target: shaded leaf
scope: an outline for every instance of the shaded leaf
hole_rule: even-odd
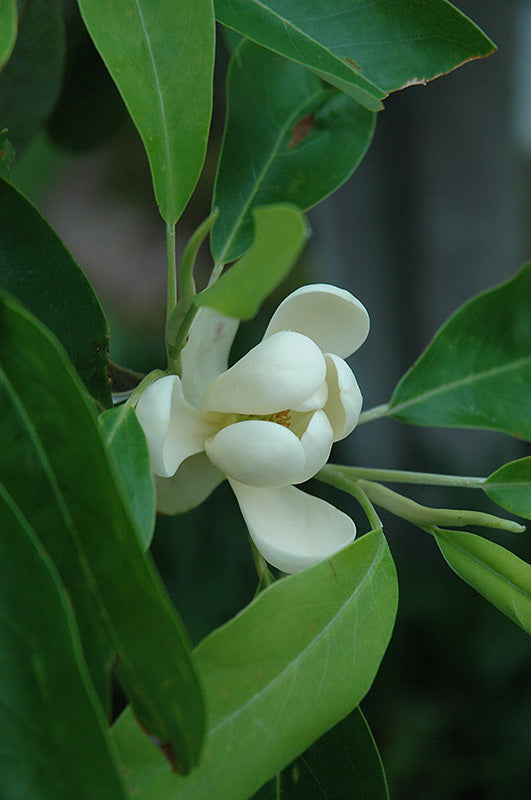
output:
[[[211,247],[215,261],[224,263],[240,256],[253,243],[252,210],[258,206],[280,203],[292,203],[305,211],[336,190],[352,173],[363,157],[371,141],[375,123],[375,115],[341,93],[325,88],[320,79],[307,70],[247,41],[242,43],[231,60],[228,77],[228,113],[212,204],[220,211],[211,235]]]
[[[458,531],[435,529],[435,536],[440,549],[446,561],[456,574],[529,634],[531,634],[531,566],[503,547],[472,533]]]
[[[0,441],[0,480],[37,534],[57,568],[73,605],[91,675],[104,706],[107,702],[106,686],[111,657],[116,653],[119,677],[144,724],[164,743],[172,742],[175,759],[184,772],[197,761],[203,733],[204,719],[202,697],[185,632],[150,561],[141,551],[138,533],[123,501],[98,430],[93,407],[60,345],[40,323],[14,301],[4,296],[0,309]]]
[[[155,194],[163,219],[170,224],[175,223],[183,211],[196,184],[205,158],[212,104],[212,82],[214,59],[214,16],[211,0],[94,0],[77,0],[88,30],[122,96],[146,148],[152,174]]]
[[[107,377],[109,333],[108,328],[100,303],[87,279],[59,238],[33,205],[11,185],[0,179],[0,287],[16,297],[58,337],[89,391],[102,407],[111,405],[110,383]]]
[[[59,95],[64,59],[64,32],[60,0],[28,0],[22,4],[18,24],[18,36],[11,56],[0,76],[0,124],[9,129],[9,137],[19,156],[23,149],[40,130],[51,113]]]
[[[17,17],[16,0],[4,0],[0,5],[0,70],[8,60],[15,44],[17,33]]]
[[[128,403],[113,409],[109,409],[99,416],[98,420],[103,439],[114,460],[118,477],[122,484],[124,498],[135,520],[140,537],[139,541],[144,550],[148,549],[153,535],[155,522],[155,489],[148,449],[144,434],[133,409]]]
[[[0,131],[0,178],[3,178],[7,180],[10,178],[11,169],[15,159],[15,151],[7,136],[8,131],[5,129]]]
[[[527,457],[505,465],[489,476],[481,487],[490,498],[499,505],[515,514],[531,520],[531,457]]]
[[[117,742],[127,770],[130,790],[139,800],[226,800],[245,800],[359,704],[371,685],[392,633],[397,603],[396,571],[381,530],[374,530],[322,564],[277,582],[260,594],[243,612],[204,640],[195,651],[204,683],[210,723],[200,767],[184,780],[172,774],[156,750],[141,736],[128,711],[115,726]]]
[[[259,207],[253,211],[255,237],[252,247],[211,286],[194,297],[194,303],[199,306],[207,306],[229,317],[246,320],[254,318],[262,303],[283,280],[295,264],[309,235],[309,229],[305,217],[293,206],[283,205]]]
[[[123,784],[104,715],[87,672],[68,596],[53,564],[21,511],[0,485],[0,539],[2,555],[0,562],[0,672],[2,683],[2,701],[0,705],[0,795],[5,798],[21,798],[33,800],[124,800],[129,796]]]
[[[76,3],[68,3],[65,13],[66,39],[65,71],[63,83],[58,101],[47,123],[47,133],[56,146],[75,152],[91,150],[112,139],[123,127],[124,122],[128,119],[128,113],[116,86],[95,47],[81,18]]]
[[[455,312],[438,332],[426,350],[398,384],[391,399],[388,414],[408,424],[482,428],[499,431],[531,441],[531,417],[529,400],[531,389],[531,265],[526,265],[514,278],[472,299]]]
[[[381,101],[388,93],[415,83],[423,83],[455,68],[468,60],[490,54],[495,48],[491,41],[466,17],[446,0],[401,0],[398,8],[395,0],[342,0],[329,7],[306,0],[215,0],[216,17],[218,21],[261,45],[314,70],[331,83],[349,93],[368,108],[376,110],[381,107]]]
[[[389,796],[385,775],[379,753],[364,715],[359,707],[316,742],[283,771],[277,778],[262,787],[251,800],[276,800],[280,797],[284,800],[344,800],[348,798],[368,798],[372,800],[388,800]]]

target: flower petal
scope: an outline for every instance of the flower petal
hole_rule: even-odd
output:
[[[291,486],[272,490],[260,489],[230,481],[251,536],[258,550],[268,562],[284,572],[293,573],[311,566],[331,556],[354,540],[356,532],[355,524],[348,516],[328,503]]]
[[[369,331],[369,315],[360,301],[347,291],[327,284],[315,284],[302,287],[289,295],[279,306],[273,315],[264,336],[264,340],[282,330],[296,331],[309,337],[318,345],[323,352],[329,352],[345,358],[357,350],[364,343]]]
[[[242,483],[257,487],[275,488],[292,483],[301,475],[305,464],[305,454],[301,443],[297,436],[285,427],[277,423],[261,420],[244,420],[227,426],[205,443],[206,453],[213,463],[228,476]]]
[[[180,379],[174,375],[167,375],[151,383],[142,394],[135,409],[137,416],[145,434],[150,454],[152,469],[154,474],[164,477],[171,477],[185,458],[203,450],[205,437],[212,433],[212,427],[206,424],[199,411],[188,403],[184,398]]]
[[[227,317],[212,309],[204,307],[198,310],[190,329],[188,340],[181,353],[183,393],[187,401],[199,409],[203,395],[207,387],[216,377],[227,369],[229,353],[239,324],[239,320]]]
[[[157,504],[157,511],[171,515],[183,513],[194,508],[203,502],[219,484],[226,478],[210,461],[204,452],[202,452],[189,457],[182,463],[173,476],[168,478],[155,476]]]
[[[202,409],[203,413],[211,412],[236,413],[254,415],[268,414],[292,408],[302,402],[317,390],[326,377],[326,366],[323,354],[312,340],[298,333],[282,331],[262,342],[252,349],[231,368],[217,377],[207,389],[203,398]]]
[[[308,480],[316,474],[327,462],[333,442],[333,431],[331,425],[325,412],[320,409],[313,414],[306,430],[301,438],[301,442],[305,456],[305,462],[303,472],[294,483],[301,483]]]
[[[340,358],[332,354],[326,354],[328,394],[328,400],[324,409],[332,426],[334,441],[338,441],[349,435],[358,423],[363,400],[357,381],[349,366]]]
[[[328,395],[328,388],[325,380],[316,391],[297,406],[290,409],[296,412],[302,412],[311,411],[323,408],[326,403]]]

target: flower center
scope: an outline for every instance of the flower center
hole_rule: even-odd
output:
[[[279,424],[290,429],[292,420],[291,415],[292,412],[288,409],[282,411],[273,413],[268,415],[237,415],[237,421],[256,420],[260,420],[272,422]]]

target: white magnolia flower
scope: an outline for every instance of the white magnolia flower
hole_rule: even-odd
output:
[[[347,291],[319,283],[301,288],[285,298],[273,315],[262,341],[228,370],[227,357],[239,322],[205,308],[198,312],[182,355],[182,379],[175,375],[164,376],[149,385],[140,397],[135,411],[146,435],[157,486],[158,509],[167,513],[186,510],[200,503],[225,476],[231,484],[255,545],[267,561],[284,572],[296,572],[330,556],[354,540],[356,529],[352,520],[330,504],[293,487],[311,478],[327,462],[333,442],[345,438],[357,424],[363,399],[351,369],[343,360],[361,346],[369,332],[369,317],[363,305]]]

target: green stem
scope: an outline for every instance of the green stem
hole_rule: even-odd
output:
[[[374,506],[364,490],[357,484],[351,484],[348,490],[351,495],[358,501],[366,516],[370,526],[371,530],[379,529],[383,527],[382,522],[379,517]]]
[[[168,360],[168,370],[170,374],[181,375],[181,353],[186,341],[192,323],[199,309],[199,308],[192,303],[182,318],[180,318],[180,323],[177,329],[177,333],[172,344],[167,344]]]
[[[515,533],[524,531],[525,527],[515,522],[497,517],[487,513],[465,510],[443,509],[426,507],[378,483],[354,476],[350,470],[356,468],[339,468],[335,465],[327,465],[314,476],[323,482],[334,486],[358,498],[360,488],[370,501],[399,517],[408,521],[422,528],[432,525],[438,526],[461,527],[468,525],[474,525],[505,530]]]
[[[500,518],[490,514],[476,511],[433,508],[424,506],[378,483],[358,479],[357,483],[375,504],[408,521],[422,528],[433,525],[438,526],[461,527],[468,525],[475,525],[490,528],[495,528],[515,533],[524,531],[525,527],[513,521]]]
[[[182,256],[179,269],[179,285],[178,302],[174,302],[171,313],[167,318],[166,331],[166,344],[168,363],[168,372],[180,375],[180,353],[186,341],[190,326],[198,310],[193,301],[196,294],[196,287],[193,273],[198,252],[219,213],[216,209],[197,229],[189,239]]]
[[[339,472],[354,479],[360,479],[375,480],[384,482],[441,486],[472,488],[481,488],[486,479],[479,477],[470,477],[427,473],[395,470],[354,467],[330,464],[324,467],[322,471],[332,473]]]
[[[168,330],[169,324],[177,302],[177,273],[176,260],[175,237],[175,224],[166,223],[166,254],[167,276],[167,294],[166,317],[166,333]]]
[[[320,470],[314,477],[316,479],[348,493],[358,501],[364,512],[372,529],[378,528],[382,527],[382,523],[372,503],[366,493],[360,486],[358,481],[346,475],[343,471],[336,468],[331,471],[330,466],[335,467],[335,465],[327,465]]]
[[[388,403],[382,404],[366,411],[362,412],[358,421],[358,425],[378,419],[387,415],[389,411],[389,405]]]
[[[255,597],[271,585],[277,581],[269,569],[267,563],[259,551],[251,538],[249,537],[253,558],[259,581],[255,594]]]
[[[209,233],[218,215],[218,211],[216,208],[201,224],[191,236],[182,255],[179,272],[179,299],[191,302],[196,292],[196,288],[193,273],[198,252]]]

